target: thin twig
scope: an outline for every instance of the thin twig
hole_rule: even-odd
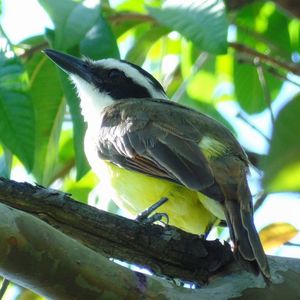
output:
[[[2,35],[6,41],[9,49],[14,52],[14,46],[12,42],[10,40],[6,33],[0,23],[0,35]]]
[[[269,55],[262,53],[250,48],[249,47],[239,43],[233,42],[229,42],[229,46],[233,48],[237,51],[248,55],[254,58],[257,57],[263,62],[275,65],[285,69],[297,75],[300,75],[300,68],[296,64],[289,62],[284,61]]]
[[[193,77],[201,68],[207,60],[209,56],[210,55],[206,52],[202,52],[198,57],[192,69],[190,74],[182,83],[173,96],[172,99],[174,102],[178,102],[181,98],[185,92],[188,85],[190,81]]]
[[[1,285],[0,292],[0,300],[2,299],[9,285],[10,281],[4,278]]]
[[[235,116],[238,118],[242,120],[243,121],[253,129],[257,132],[264,138],[265,138],[268,143],[270,143],[271,140],[259,129],[243,116],[241,112],[240,112]]]
[[[239,30],[243,31],[246,34],[253,38],[256,42],[259,41],[266,45],[267,45],[270,50],[275,52],[282,56],[288,56],[289,54],[277,45],[276,45],[271,41],[264,36],[259,33],[238,23],[235,23]]]
[[[263,91],[265,101],[267,105],[270,112],[271,121],[273,126],[274,126],[275,122],[274,114],[273,114],[271,102],[271,97],[269,88],[265,77],[263,68],[259,58],[255,58],[254,61],[255,64],[257,68],[258,77]]]
[[[275,77],[283,81],[287,81],[299,87],[300,87],[300,83],[297,82],[293,80],[282,74],[280,74],[278,70],[273,67],[269,66],[268,66],[264,69]]]
[[[254,212],[256,212],[261,206],[264,202],[268,195],[267,193],[262,193],[258,199],[256,201],[253,208]]]
[[[49,45],[47,41],[45,41],[41,43],[29,48],[30,49],[26,49],[23,54],[20,55],[21,58],[26,59],[24,58],[28,59],[29,58],[37,52],[39,52],[45,48]]]
[[[285,243],[284,244],[284,245],[289,246],[293,246],[300,247],[300,244],[297,243],[287,242]]]
[[[151,22],[156,22],[154,18],[152,16],[148,15],[141,14],[135,13],[121,13],[113,15],[112,15],[108,17],[108,19],[110,22],[114,22],[119,23],[117,22],[122,22],[130,20],[137,20]]]

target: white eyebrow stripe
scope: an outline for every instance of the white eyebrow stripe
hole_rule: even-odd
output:
[[[149,79],[142,74],[136,69],[128,64],[124,62],[110,58],[106,58],[108,59],[103,59],[98,61],[94,61],[93,63],[104,68],[113,69],[117,69],[124,72],[125,73],[127,77],[131,78],[134,82],[141,86],[144,86],[149,92],[152,98],[159,98],[168,99],[165,93],[161,91],[159,91],[154,87]]]

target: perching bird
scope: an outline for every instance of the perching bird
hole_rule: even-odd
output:
[[[270,279],[269,265],[253,222],[252,198],[247,182],[247,175],[249,164],[246,154],[231,132],[220,123],[205,115],[190,108],[169,101],[161,84],[151,75],[140,67],[125,61],[110,58],[94,61],[85,58],[81,59],[54,50],[48,49],[44,51],[58,66],[68,73],[77,89],[83,116],[88,125],[85,140],[85,153],[92,168],[98,175],[106,188],[104,192],[112,198],[121,209],[136,215],[165,196],[169,200],[157,210],[168,214],[170,223],[192,233],[202,234],[219,219],[227,221],[235,255],[246,269],[256,274],[262,273],[265,279]]]

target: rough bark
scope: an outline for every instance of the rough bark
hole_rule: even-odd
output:
[[[136,225],[128,229],[132,232],[122,237],[116,231],[118,243],[114,237],[95,235],[94,239],[93,250],[87,247],[80,242],[59,231],[63,229],[66,233],[83,231],[82,234],[75,233],[76,238],[92,235],[99,230],[103,230],[102,226],[98,226],[97,222],[101,223],[110,220],[98,215],[97,209],[92,208],[92,217],[87,218],[86,205],[79,203],[78,207],[65,194],[55,191],[20,183],[4,180],[0,180],[0,202],[6,202],[9,206],[0,203],[0,274],[5,277],[42,295],[54,299],[200,299],[285,299],[299,299],[300,295],[300,260],[275,257],[270,258],[273,281],[271,287],[266,287],[261,277],[256,277],[240,269],[237,264],[231,263],[216,271],[214,276],[210,278],[209,283],[196,290],[181,288],[163,279],[134,272],[118,265],[109,260],[99,253],[108,255],[107,248],[103,249],[102,239],[110,240],[111,253],[119,253],[118,248],[126,247],[124,241],[127,240],[129,246],[134,248],[135,253],[141,252],[140,257],[145,257],[150,254],[149,261],[153,260],[151,253],[147,248],[134,247],[134,243],[139,245],[139,239],[150,241],[150,237],[144,238],[138,233],[149,234],[153,228],[163,230],[155,237],[159,242],[152,240],[155,244],[175,239],[178,245],[185,242],[185,236],[181,237],[181,231],[154,225],[143,225],[130,220],[124,220]],[[106,227],[111,235],[116,225],[106,223]],[[193,251],[201,251],[201,247],[196,249],[186,249],[188,255],[194,255]],[[168,265],[173,257],[166,257],[162,254],[161,261],[166,261]],[[58,230],[36,217],[37,216],[51,222]],[[96,228],[91,228],[92,224],[90,219],[97,219]],[[123,222],[123,218],[117,217],[117,222]],[[137,236],[130,236],[135,229]],[[20,211],[20,209],[30,212],[30,214]],[[89,244],[89,237],[84,243]],[[97,240],[100,248],[96,249]],[[15,210],[12,206],[20,208]],[[176,246],[172,251],[176,252]]]
[[[222,244],[218,241],[207,241],[197,235],[190,234],[171,226],[162,226],[151,224],[142,224],[117,215],[106,212],[71,199],[68,195],[59,191],[44,188],[40,186],[34,186],[27,183],[18,183],[10,180],[2,179],[0,183],[0,202],[29,213],[45,221],[66,234],[80,241],[92,249],[105,256],[115,258],[147,267],[155,273],[174,278],[179,278],[190,281],[205,282],[224,266],[233,261],[231,250],[228,244]]]

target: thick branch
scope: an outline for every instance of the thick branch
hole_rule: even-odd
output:
[[[150,224],[144,225],[132,220],[96,209],[92,207],[73,200],[67,195],[61,192],[25,183],[19,183],[1,178],[0,183],[0,201],[10,206],[30,213],[45,221],[70,236],[79,240],[92,249],[107,257],[111,257],[141,265],[146,266],[156,273],[175,278],[179,278],[190,281],[206,282],[210,276],[214,275],[224,266],[232,261],[232,254],[228,244],[223,245],[218,241],[206,241],[196,235],[190,234],[171,226],[164,227]]]
[[[178,299],[184,299],[182,290],[163,280],[137,273],[112,262],[76,241],[68,237],[39,219],[31,215],[9,207],[0,203],[0,274],[6,278],[51,299],[62,299],[66,300],[87,299],[157,299],[161,296],[166,300],[166,294],[178,293]]]
[[[261,277],[256,277],[239,269],[236,264],[231,264],[227,271],[216,275],[209,285],[197,290],[190,290],[177,287],[164,280],[136,273],[113,263],[101,255],[69,237],[28,213],[22,212],[0,203],[0,275],[53,299],[197,299],[231,299],[237,297],[244,299],[295,299],[300,295],[299,283],[300,277],[300,260],[275,257],[270,259],[273,283],[270,288],[265,288],[264,282]],[[0,198],[2,202],[6,202],[30,212],[49,221],[65,231],[84,238],[87,244],[91,239],[87,238],[93,231],[92,224],[96,225],[95,231],[100,231],[100,237],[96,234],[94,238],[94,242],[98,241],[100,246],[98,250],[108,255],[101,247],[106,244],[105,239],[110,239],[110,243],[116,248],[122,247],[125,240],[134,248],[132,253],[146,253],[149,257],[150,264],[157,253],[152,255],[146,247],[140,249],[139,239],[146,240],[149,248],[158,251],[151,243],[168,245],[172,249],[172,241],[176,240],[178,248],[173,248],[174,253],[170,253],[167,246],[164,250],[172,257],[166,258],[164,252],[158,262],[170,264],[177,252],[185,256],[185,261],[189,262],[189,255],[195,256],[195,251],[203,251],[202,247],[210,244],[201,240],[201,248],[196,242],[194,250],[194,242],[198,240],[192,234],[190,239],[182,232],[167,226],[165,230],[161,227],[153,225],[144,226],[135,222],[117,217],[112,224],[101,224],[110,219],[110,214],[99,212],[95,209],[73,201],[67,196],[60,192],[2,179],[0,183]],[[115,226],[122,231],[120,224],[124,225],[130,231],[123,237],[114,230]],[[190,243],[183,254],[181,244],[186,243],[186,238]],[[118,237],[104,235],[103,228],[107,229],[110,234],[114,232]],[[153,231],[160,234],[156,237],[159,241],[151,240]],[[62,217],[63,222],[56,221],[56,217]],[[112,249],[111,253],[119,253],[117,249]],[[206,253],[206,257],[210,259],[212,254]],[[134,231],[137,236],[131,236]],[[146,235],[141,237],[140,232]],[[95,243],[91,246],[96,249]],[[208,250],[214,253],[215,249]],[[185,267],[183,274],[187,272]],[[121,238],[119,242],[114,241]],[[77,233],[82,230],[82,234]]]
[[[105,299],[132,299],[137,300],[142,299],[215,300],[236,298],[241,299],[297,299],[300,294],[299,282],[300,278],[300,260],[276,257],[270,258],[270,264],[273,275],[273,285],[265,289],[263,278],[257,278],[246,272],[236,271],[229,274],[223,274],[222,278],[217,278],[208,285],[196,290],[185,289],[173,285],[168,281],[137,273],[117,265],[42,221],[31,215],[9,207],[0,203],[0,275],[51,299]]]

